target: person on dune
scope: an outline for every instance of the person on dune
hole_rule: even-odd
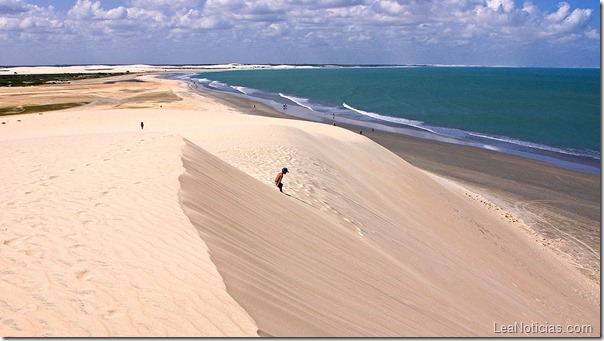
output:
[[[284,167],[285,168],[282,168],[281,172],[277,174],[277,175],[274,182],[275,182],[275,185],[279,188],[280,192],[284,192],[283,191],[282,189],[283,185],[282,181],[284,174],[288,173],[288,169]]]

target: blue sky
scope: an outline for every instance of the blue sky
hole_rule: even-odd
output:
[[[494,0],[320,0],[308,1],[286,0],[90,0],[0,0],[0,65],[109,64],[187,64],[246,63],[428,64],[577,67],[600,67],[600,1]]]

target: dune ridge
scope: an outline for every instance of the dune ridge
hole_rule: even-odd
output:
[[[564,268],[547,258],[505,220],[477,204],[462,187],[435,180],[369,140],[343,129],[338,131],[320,124],[284,122],[282,127],[271,124],[239,140],[233,138],[242,134],[237,128],[213,132],[224,137],[223,143],[212,145],[207,136],[198,138],[203,142],[195,146],[196,136],[191,136],[183,152],[184,173],[181,177],[181,201],[192,222],[208,245],[211,256],[225,280],[229,292],[255,320],[260,330],[270,335],[289,336],[455,336],[496,335],[494,324],[543,321],[562,324],[585,319],[599,309],[585,292],[575,292],[570,299],[566,288],[570,269]],[[292,170],[286,177],[285,196],[272,187],[270,175],[260,169],[276,169],[270,155],[276,155]],[[202,149],[202,145],[221,159]],[[527,261],[538,257],[539,263]],[[255,176],[256,184],[248,175]]]

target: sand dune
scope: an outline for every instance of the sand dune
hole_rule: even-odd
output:
[[[159,72],[167,70],[181,69],[201,69],[201,67],[194,66],[188,67],[158,66],[140,64],[136,65],[84,65],[62,66],[26,66],[4,67],[0,67],[0,75],[25,74],[53,74],[76,73],[117,73],[136,72],[140,73],[147,72]]]
[[[591,336],[599,336],[599,288],[562,260],[540,248],[522,231],[522,226],[477,201],[477,195],[456,184],[425,173],[365,137],[337,127],[307,122],[243,115],[212,100],[191,94],[181,83],[146,79],[137,96],[165,91],[181,100],[160,102],[153,96],[140,96],[137,101],[100,101],[94,106],[49,113],[12,116],[0,128],[0,153],[7,161],[0,171],[4,191],[0,198],[0,336],[480,336],[501,335],[496,327],[516,323],[548,325],[592,325]],[[271,183],[282,165],[288,167],[283,195]],[[124,85],[116,83],[98,88],[108,97],[124,95]]]
[[[177,200],[178,177],[181,172],[179,153],[182,143],[180,138],[149,134],[72,136],[1,142],[2,155],[10,162],[1,169],[5,187],[1,207],[2,245],[0,295],[2,321],[0,334],[6,336],[167,336],[223,335],[253,335],[256,330],[252,320],[226,293],[220,276],[207,257],[207,248],[183,214]]]
[[[185,175],[181,177],[183,206],[211,250],[212,258],[225,280],[231,294],[254,318],[261,330],[270,335],[395,336],[423,336],[496,335],[494,326],[522,321],[527,324],[537,322],[566,325],[574,321],[588,321],[598,309],[597,300],[568,288],[572,269],[561,269],[556,260],[549,259],[504,217],[489,211],[472,199],[474,194],[443,180],[437,181],[364,138],[351,132],[309,123],[289,122],[258,129],[242,140],[235,139],[244,132],[236,129],[215,132],[229,142],[212,145],[202,136],[198,140],[222,159],[217,159],[189,141],[184,153]],[[285,197],[270,185],[275,157],[293,171],[286,176]],[[229,167],[222,160],[228,160],[241,171]],[[574,285],[587,285],[578,276]],[[249,136],[261,136],[252,144]],[[245,173],[256,176],[257,185]],[[581,307],[569,302],[583,302]]]

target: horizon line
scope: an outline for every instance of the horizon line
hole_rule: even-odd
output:
[[[35,64],[13,65],[0,65],[0,69],[20,67],[58,67],[81,66],[131,66],[139,65],[152,66],[171,66],[176,67],[195,66],[199,67],[208,66],[269,66],[273,67],[278,66],[296,66],[333,67],[462,67],[505,68],[540,68],[563,69],[601,69],[601,66],[531,66],[509,65],[487,65],[465,64],[430,64],[422,63],[400,64],[360,63],[362,64],[342,63],[241,63],[233,62],[231,63],[187,63],[165,64],[139,63],[88,63],[66,64]]]

